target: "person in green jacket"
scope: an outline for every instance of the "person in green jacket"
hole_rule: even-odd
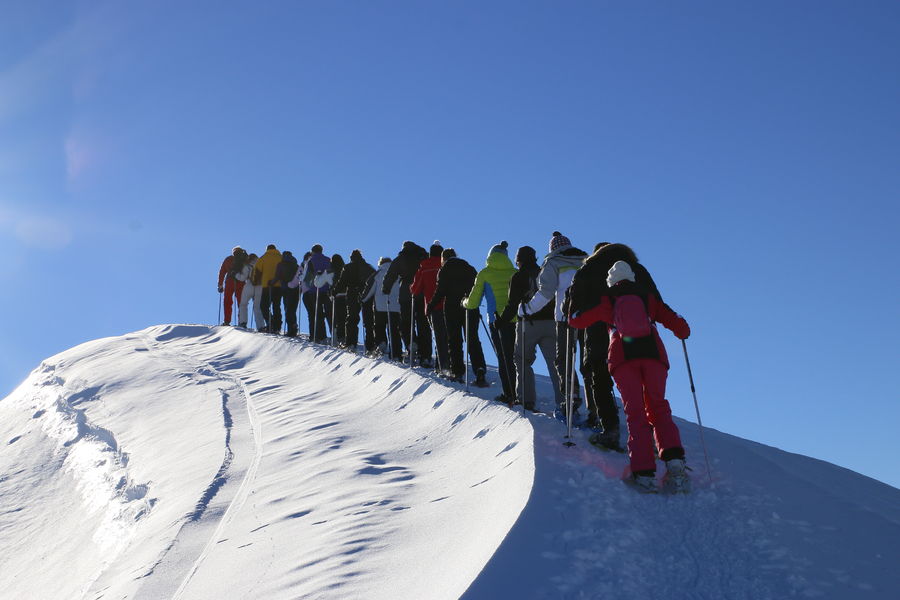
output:
[[[483,299],[486,304],[486,310],[490,323],[490,335],[497,358],[503,393],[494,399],[512,405],[515,400],[515,369],[513,358],[515,343],[515,322],[499,320],[497,316],[505,310],[508,300],[509,282],[516,270],[508,255],[508,243],[504,241],[490,248],[486,261],[486,266],[478,273],[473,287],[469,295],[464,301],[465,309],[477,311]]]

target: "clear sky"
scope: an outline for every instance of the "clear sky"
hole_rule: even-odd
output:
[[[426,246],[437,239],[480,268],[491,245],[503,240],[544,251],[554,228],[588,251],[600,240],[629,243],[652,273],[667,301],[690,321],[694,332],[688,344],[706,426],[831,461],[900,487],[900,467],[892,448],[900,415],[898,294],[900,152],[900,3],[875,1],[643,2],[424,1],[144,2],[4,1],[0,3],[0,248],[6,261],[0,307],[7,320],[0,334],[0,396],[12,390],[42,359],[84,341],[164,323],[216,321],[218,264],[236,243],[258,253],[270,242],[300,254],[318,241],[329,254],[359,248],[370,261],[396,253],[407,238]],[[680,349],[667,334],[672,366],[668,395],[676,415],[695,418]]]

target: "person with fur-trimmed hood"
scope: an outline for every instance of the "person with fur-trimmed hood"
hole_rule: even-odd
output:
[[[232,254],[228,256],[223,260],[218,276],[218,284],[217,286],[219,294],[224,293],[224,320],[223,325],[230,325],[234,301],[236,300],[239,304],[244,283],[236,278],[236,275],[241,272],[247,262],[248,256],[245,250],[239,246],[233,248]]]
[[[442,266],[438,273],[435,293],[427,308],[430,313],[440,302],[444,300],[444,315],[448,338],[450,376],[453,380],[462,381],[466,373],[463,349],[464,332],[468,333],[467,345],[469,358],[476,378],[475,385],[479,387],[487,387],[486,374],[486,364],[479,336],[480,313],[478,309],[467,310],[463,306],[463,300],[471,291],[477,275],[476,270],[466,261],[456,256],[454,248],[445,248],[442,252]]]
[[[417,307],[420,303],[433,333],[437,357],[435,372],[449,371],[450,366],[446,324],[444,317],[444,301],[437,302],[429,311],[429,305],[436,292],[438,272],[441,266],[441,255],[443,248],[437,240],[429,249],[429,257],[422,261],[410,288],[411,293],[416,299]]]
[[[379,261],[379,267],[372,276],[371,285],[367,285],[368,291],[362,299],[364,303],[374,299],[375,309],[375,340],[378,351],[382,355],[387,355],[390,351],[390,358],[394,360],[402,360],[403,356],[400,328],[400,305],[399,294],[401,285],[399,281],[395,280],[393,285],[384,292],[383,283],[392,262],[389,257],[382,257]]]
[[[572,386],[573,410],[577,411],[580,405],[578,380],[572,374],[576,352],[577,343],[583,343],[583,338],[571,329],[567,322],[567,316],[563,310],[566,294],[575,274],[587,256],[585,252],[573,246],[568,238],[555,230],[549,243],[549,253],[545,256],[538,279],[538,290],[529,302],[519,307],[518,316],[534,315],[548,304],[553,303],[556,323],[556,358],[555,363],[560,382],[561,391],[564,398],[568,397],[570,382],[575,382]],[[565,412],[565,405],[557,407],[560,412]]]
[[[373,334],[374,318],[372,311],[368,309],[370,302],[362,303],[361,298],[369,277],[375,273],[375,269],[365,261],[360,250],[356,249],[351,252],[349,263],[344,266],[334,288],[334,294],[343,294],[346,299],[346,311],[344,348],[356,352],[359,336],[360,313],[363,312],[364,338],[364,346],[366,351],[371,351],[375,347]]]
[[[535,360],[538,346],[546,363],[554,394],[556,406],[565,402],[560,389],[559,376],[555,367],[556,339],[556,325],[553,303],[547,303],[542,309],[519,320],[515,338],[516,389],[518,402],[524,405],[527,410],[536,411],[535,375],[532,366]],[[529,246],[521,246],[515,255],[515,263],[518,269],[512,276],[509,283],[507,305],[498,319],[514,326],[518,307],[531,300],[537,291],[540,267],[537,263],[536,250]]]
[[[408,353],[413,357],[413,349],[416,357],[423,366],[431,363],[432,358],[431,331],[424,312],[424,305],[413,307],[410,289],[417,271],[422,261],[428,258],[428,252],[422,247],[411,241],[404,241],[401,250],[392,262],[383,282],[383,293],[387,293],[396,281],[400,281],[401,336]],[[416,331],[412,340],[409,338],[414,320]]]
[[[656,492],[654,444],[668,468],[663,484],[673,492],[686,492],[690,488],[685,468],[685,455],[678,429],[672,418],[670,406],[665,398],[666,379],[669,366],[666,350],[655,325],[660,322],[682,340],[689,338],[690,330],[688,323],[661,300],[653,288],[645,282],[640,282],[631,266],[624,260],[614,262],[607,275],[607,293],[599,297],[599,304],[582,312],[574,312],[568,323],[581,330],[599,321],[609,326],[608,362],[610,371],[621,393],[629,431],[628,448],[630,457],[631,481],[643,492]]]
[[[585,346],[582,356],[581,372],[585,380],[591,382],[591,397],[586,398],[589,412],[588,419],[589,424],[600,423],[603,431],[592,437],[592,442],[608,448],[621,448],[618,412],[613,393],[613,381],[608,369],[607,358],[609,335],[606,323],[598,322],[584,329]],[[658,300],[662,299],[650,274],[639,262],[633,250],[625,244],[601,242],[597,244],[593,253],[576,273],[569,291],[569,303],[568,314],[583,312],[599,304],[603,296],[608,296],[611,291],[607,282],[608,272],[617,261],[624,261],[632,268],[638,284],[650,290]]]
[[[500,320],[499,315],[506,309],[510,281],[516,270],[508,256],[508,242],[504,241],[490,248],[486,261],[486,266],[477,274],[472,290],[464,301],[464,307],[469,310],[476,310],[484,299],[490,325],[489,329],[493,347],[497,355],[499,375],[503,393],[494,399],[512,405],[515,400],[515,368],[513,362],[513,355],[515,343],[515,325],[511,322]]]

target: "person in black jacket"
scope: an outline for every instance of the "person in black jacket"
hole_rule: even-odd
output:
[[[346,299],[346,312],[344,340],[343,347],[352,351],[356,351],[359,334],[360,311],[363,313],[364,339],[365,350],[370,351],[375,348],[373,330],[374,325],[373,314],[370,303],[365,308],[360,300],[362,296],[368,280],[375,272],[375,268],[365,261],[360,251],[356,249],[350,253],[350,262],[344,266],[334,288],[335,294],[342,294]]]
[[[412,357],[411,346],[415,349],[415,356],[424,367],[432,363],[432,343],[431,330],[424,310],[424,304],[420,299],[414,310],[410,288],[421,262],[428,257],[428,252],[422,247],[411,241],[404,241],[400,252],[392,262],[384,279],[382,292],[388,294],[395,282],[399,279],[400,283],[401,335],[408,354]],[[415,323],[414,345],[410,337],[413,319]]]
[[[284,307],[284,314],[287,325],[286,336],[291,337],[296,337],[298,332],[298,324],[297,319],[300,296],[299,286],[291,288],[288,284],[294,279],[299,267],[297,260],[290,251],[283,251],[281,261],[276,267],[275,278],[280,284],[279,288]],[[280,318],[274,332],[280,332]],[[273,293],[273,302],[275,295]]]
[[[536,357],[536,350],[539,346],[547,367],[553,388],[555,401],[557,405],[563,402],[558,373],[555,367],[556,341],[556,331],[554,311],[554,304],[548,303],[535,314],[520,318],[516,327],[515,348],[513,361],[516,366],[516,401],[532,412],[536,407],[535,379],[532,365]],[[519,306],[531,300],[538,288],[537,282],[541,267],[537,264],[535,248],[524,246],[517,251],[515,262],[519,270],[512,277],[509,284],[508,302],[498,321],[510,323],[516,321],[516,314]]]
[[[620,423],[613,393],[613,381],[608,370],[607,357],[609,345],[608,325],[598,321],[584,330],[585,341],[580,370],[586,382],[590,382],[591,395],[586,398],[589,412],[588,421],[590,425],[602,424],[602,432],[591,441],[610,448],[620,448]],[[661,300],[659,293],[648,271],[640,264],[633,250],[624,244],[601,242],[595,246],[594,252],[576,273],[569,291],[569,303],[567,313],[574,316],[599,304],[604,296],[610,295],[610,289],[607,283],[608,270],[619,260],[629,264],[635,273],[637,284],[649,290]]]
[[[332,310],[333,320],[332,327],[333,341],[335,345],[344,346],[346,337],[346,328],[347,308],[346,295],[342,293],[335,293],[333,285],[331,289]],[[337,283],[345,266],[345,262],[340,254],[334,254],[331,259],[331,270],[333,274],[333,281]]]
[[[462,305],[462,301],[471,291],[478,272],[466,261],[457,257],[453,248],[445,248],[442,253],[442,266],[438,273],[436,292],[429,304],[429,313],[444,298],[444,317],[447,330],[451,375],[454,380],[461,381],[465,374],[465,365],[462,345],[464,333],[468,328],[468,352],[472,367],[476,377],[475,384],[480,387],[487,387],[486,374],[486,364],[478,333],[480,321],[480,313],[478,309],[467,310]]]

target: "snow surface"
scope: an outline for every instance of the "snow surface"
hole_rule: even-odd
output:
[[[430,373],[289,339],[221,327],[167,325],[84,344],[46,360],[0,406],[0,598],[634,598],[900,598],[900,490],[833,465],[706,429],[714,480],[708,481],[696,424],[678,421],[693,470],[694,494],[676,497],[638,495],[620,481],[628,458],[594,449],[580,430],[573,433],[574,447],[564,446],[565,426],[547,415],[524,415],[488,400],[498,389],[466,391],[432,377]],[[550,409],[549,382],[540,380],[542,408]]]

